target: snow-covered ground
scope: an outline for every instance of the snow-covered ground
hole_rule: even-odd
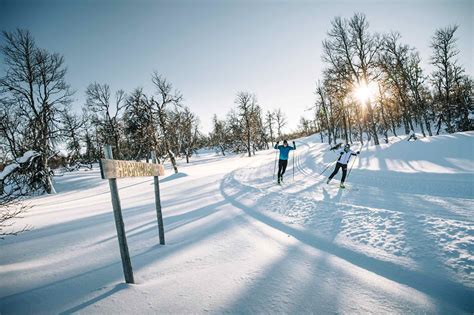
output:
[[[211,153],[204,154],[187,165],[181,162],[180,173],[161,178],[161,186],[167,246],[159,246],[152,180],[147,178],[118,180],[136,285],[123,285],[123,276],[107,181],[101,180],[98,170],[69,173],[57,179],[56,188],[59,194],[31,199],[33,207],[20,223],[34,225],[34,230],[0,242],[0,314],[98,313],[281,313],[474,313],[474,132],[425,138],[415,142],[395,141],[388,145],[362,147],[349,178],[346,190],[339,190],[337,179],[327,185],[320,174],[337,156],[315,136],[298,140],[294,161],[290,160],[284,186],[277,186],[272,179],[275,154],[273,150],[260,152],[254,157],[218,157]],[[326,176],[333,170],[331,165],[322,175]]]

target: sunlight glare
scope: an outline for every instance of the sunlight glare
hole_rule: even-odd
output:
[[[368,100],[372,99],[375,94],[375,90],[372,84],[361,83],[359,86],[354,89],[354,95],[361,103],[365,105],[365,104]]]

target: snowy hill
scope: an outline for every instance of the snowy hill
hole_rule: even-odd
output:
[[[0,314],[97,313],[263,313],[283,312],[288,313],[474,313],[474,132],[424,138],[415,142],[395,141],[387,145],[362,147],[347,181],[347,190],[338,189],[339,173],[328,186],[325,182],[337,154],[328,150],[328,145],[319,143],[317,135],[298,140],[294,160],[290,160],[283,186],[276,186],[273,177],[275,150],[261,151],[254,157],[218,157],[211,153],[204,154],[187,165],[181,162],[180,173],[161,178],[161,186],[167,245],[159,247],[152,179],[142,178],[118,180],[136,285],[124,285],[107,180],[101,180],[98,170],[70,173],[56,179],[57,195],[39,197],[29,200],[33,207],[21,222],[33,225],[35,230],[0,241]]]

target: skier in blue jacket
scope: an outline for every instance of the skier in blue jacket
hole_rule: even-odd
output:
[[[342,168],[342,176],[340,186],[340,188],[345,188],[344,183],[346,177],[347,169],[347,165],[351,157],[360,154],[360,151],[355,152],[350,149],[350,146],[351,145],[347,144],[344,146],[344,150],[339,153],[339,157],[336,164],[335,168],[333,172],[329,177],[327,181],[327,185],[329,183],[333,177],[337,174],[340,168]]]
[[[274,149],[278,149],[280,151],[279,153],[278,174],[278,184],[283,181],[283,176],[286,170],[287,165],[288,163],[288,159],[289,153],[291,150],[295,150],[296,148],[295,142],[293,140],[293,147],[288,145],[288,141],[284,139],[283,144],[284,145],[279,145],[279,141],[276,143]]]

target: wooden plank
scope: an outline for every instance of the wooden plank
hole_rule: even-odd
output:
[[[157,217],[158,227],[159,237],[160,243],[161,245],[165,245],[165,241],[164,226],[163,222],[162,211],[160,195],[159,178],[158,176],[154,176],[154,181],[155,201],[155,205]],[[157,163],[156,154],[154,150],[152,153],[152,161],[153,163]]]
[[[115,178],[110,178],[109,183],[111,194],[115,222],[121,257],[123,270],[126,283],[134,283],[134,279],[132,267],[128,247],[125,231],[120,202],[116,180]],[[105,157],[109,159],[113,159],[111,146],[108,145],[104,147]]]
[[[101,175],[103,179],[121,178],[128,177],[135,177],[158,176],[162,176],[165,174],[163,165],[159,164],[146,163],[140,162],[129,161],[108,159],[101,159],[100,161]]]

